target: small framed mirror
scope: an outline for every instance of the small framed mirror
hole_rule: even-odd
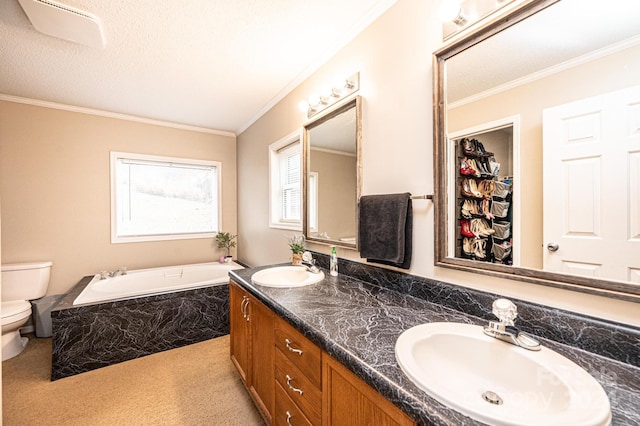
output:
[[[314,242],[353,248],[357,248],[357,215],[358,201],[361,191],[361,98],[357,96],[337,105],[304,126],[303,145],[303,207],[303,231],[306,239]]]

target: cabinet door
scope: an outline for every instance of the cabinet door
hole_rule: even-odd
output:
[[[399,425],[403,426],[416,425],[413,421],[400,410],[347,369],[325,353],[322,353],[323,365],[323,411],[322,418],[324,426],[337,425],[345,425],[352,426],[367,425],[386,426]]]
[[[274,315],[272,311],[253,297],[249,296],[250,352],[250,361],[251,365],[249,386],[249,390],[268,424],[271,424],[272,415],[274,411],[275,393],[274,352]]]
[[[242,380],[247,384],[248,377],[249,357],[249,341],[248,304],[249,302],[247,293],[231,281],[229,290],[230,296],[230,356],[233,363],[241,376]]]

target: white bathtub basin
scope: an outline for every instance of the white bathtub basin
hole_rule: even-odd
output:
[[[254,284],[270,287],[299,287],[314,284],[323,280],[324,276],[324,272],[312,273],[302,266],[280,266],[261,270],[253,274],[251,279]]]
[[[610,403],[601,385],[583,369],[563,356],[545,347],[538,351],[530,351],[485,335],[481,326],[453,323],[430,323],[417,326],[405,331],[398,339],[395,346],[396,358],[403,371],[416,385],[438,401],[472,418],[493,425],[608,425],[611,420]]]

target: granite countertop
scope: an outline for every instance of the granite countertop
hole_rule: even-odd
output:
[[[395,341],[402,332],[416,325],[431,322],[458,322],[484,325],[487,321],[441,305],[364,282],[342,274],[333,278],[325,271],[326,279],[316,285],[294,288],[272,288],[251,284],[251,274],[266,267],[231,271],[230,277],[333,357],[339,361],[420,424],[451,425],[478,425],[482,424],[436,401],[410,381],[401,370],[395,358]],[[640,425],[640,384],[637,379],[640,375],[640,368],[546,339],[540,338],[541,343],[577,363],[598,380],[608,394],[612,407],[613,425]]]

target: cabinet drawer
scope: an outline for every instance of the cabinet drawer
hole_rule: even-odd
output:
[[[276,365],[275,374],[277,383],[279,383],[284,391],[289,397],[313,424],[320,424],[321,418],[321,406],[322,402],[321,395],[321,390],[317,387],[278,349],[276,349],[275,361]]]
[[[304,415],[287,395],[287,394],[279,383],[275,383],[276,402],[275,413],[273,419],[273,424],[277,426],[314,426]]]
[[[276,322],[276,347],[281,350],[284,355],[309,378],[314,385],[320,388],[321,384],[321,351],[314,343],[309,340],[283,320],[279,319]]]

